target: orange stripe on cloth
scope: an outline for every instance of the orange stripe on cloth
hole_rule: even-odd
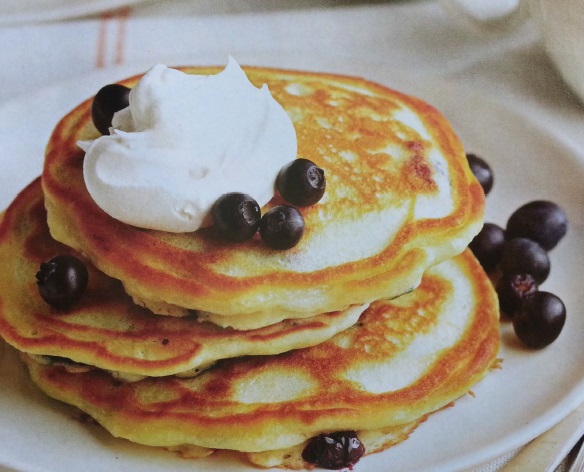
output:
[[[119,11],[117,37],[115,62],[117,66],[123,64],[125,57],[126,33],[126,27],[130,12],[129,8],[125,8]]]
[[[96,68],[100,69],[105,67],[106,61],[107,30],[108,24],[111,18],[109,14],[102,17],[102,18],[99,24],[98,40],[97,45],[96,64]]]
[[[108,13],[103,15],[100,19],[97,43],[96,64],[96,69],[102,69],[112,65],[119,65],[123,64],[125,60],[126,38],[126,27],[128,19],[130,15],[130,8],[119,9],[116,13]],[[112,21],[116,22],[117,28],[113,29],[110,25]]]

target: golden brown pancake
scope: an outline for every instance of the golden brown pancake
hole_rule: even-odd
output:
[[[366,455],[380,452],[398,444],[406,440],[420,424],[426,421],[427,416],[423,417],[410,423],[385,428],[360,430],[356,432],[360,442],[364,445]],[[253,453],[246,453],[245,456],[251,463],[266,468],[273,467],[296,470],[303,469],[310,469],[312,465],[303,460],[302,453],[308,441],[298,445],[287,448],[270,451],[257,452]]]
[[[367,309],[357,324],[318,345],[273,356],[255,356],[222,361],[194,378],[180,379],[175,377],[151,378],[131,383],[120,382],[98,369],[80,373],[69,372],[61,366],[43,364],[28,356],[24,356],[34,382],[50,396],[76,406],[90,415],[114,435],[144,444],[188,451],[196,445],[194,454],[206,453],[205,449],[228,449],[253,453],[292,448],[323,432],[368,430],[383,445],[381,430],[395,428],[396,435],[414,427],[417,422],[466,393],[495,366],[499,342],[498,303],[491,283],[471,253],[465,253],[429,269],[417,290],[391,301],[377,301]],[[279,451],[249,456],[257,463],[273,464],[283,452]]]
[[[366,306],[355,306],[342,311],[323,314],[304,319],[282,322],[263,328],[245,331],[221,328],[210,323],[197,321],[196,316],[180,318],[159,316],[134,304],[119,282],[98,271],[86,260],[89,273],[89,287],[79,303],[64,312],[51,308],[40,296],[35,277],[41,263],[57,255],[74,253],[71,249],[53,240],[48,232],[40,178],[22,191],[5,213],[0,223],[0,258],[3,264],[0,279],[0,335],[20,351],[43,356],[58,356],[112,371],[120,378],[133,379],[143,376],[159,376],[175,374],[193,375],[219,359],[238,356],[275,354],[289,350],[313,345],[327,339],[356,322]]]
[[[138,302],[162,314],[185,315],[191,310],[205,312],[206,319],[220,325],[244,329],[272,323],[288,318],[301,318],[403,294],[418,285],[424,270],[461,252],[482,226],[484,194],[469,169],[462,145],[444,117],[428,104],[367,80],[345,76],[249,67],[244,70],[254,85],[266,83],[275,99],[286,109],[294,124],[298,140],[298,157],[310,159],[325,170],[328,188],[321,202],[301,210],[307,226],[301,244],[285,252],[268,248],[258,236],[238,244],[219,241],[211,228],[190,233],[174,234],[135,228],[111,218],[95,204],[86,190],[82,173],[84,153],[75,143],[99,137],[90,119],[91,98],[61,119],[48,144],[42,179],[48,213],[48,223],[54,238],[84,254],[98,269],[123,282],[126,291]],[[207,74],[219,72],[218,68],[184,68],[188,73]],[[277,194],[265,209],[282,202]],[[137,82],[137,76],[124,82],[129,87]]]

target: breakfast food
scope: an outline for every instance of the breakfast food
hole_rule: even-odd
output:
[[[510,215],[505,229],[494,223],[486,222],[480,231],[470,243],[469,247],[494,282],[499,301],[500,312],[510,318],[516,335],[523,345],[531,349],[542,349],[554,342],[560,334],[566,321],[566,308],[562,300],[556,295],[550,292],[540,291],[540,285],[547,279],[551,269],[549,253],[564,237],[568,230],[568,218],[563,208],[556,203],[548,200],[533,200],[519,207]],[[485,194],[489,194],[494,182],[494,175],[492,169],[485,160],[475,154],[468,153],[467,157],[471,170],[482,186]]]
[[[241,358],[223,362],[190,379],[180,379],[173,376],[123,383],[97,368],[71,372],[58,363],[45,362],[27,355],[23,356],[35,383],[50,396],[74,405],[88,413],[113,434],[139,443],[179,449],[190,455],[210,454],[216,449],[228,449],[248,453],[254,463],[273,466],[279,462],[307,464],[299,459],[308,439],[326,431],[377,430],[369,434],[378,441],[383,432],[410,430],[428,414],[441,408],[465,393],[493,367],[499,343],[497,300],[490,282],[469,251],[429,270],[418,289],[393,301],[379,301],[372,304],[357,324],[319,345],[274,356]]]
[[[212,226],[182,233],[142,228],[117,220],[97,205],[84,183],[103,181],[103,194],[120,193],[119,207],[139,206],[142,220],[152,207],[155,222],[159,213],[157,191],[164,195],[175,192],[174,187],[199,188],[212,176],[212,189],[221,178],[214,166],[169,170],[174,180],[166,181],[162,164],[149,168],[154,157],[140,152],[144,144],[134,134],[150,136],[151,131],[129,132],[116,131],[103,145],[91,119],[91,99],[77,107],[59,123],[48,144],[42,181],[52,236],[83,254],[102,272],[120,280],[134,300],[159,314],[188,315],[194,311],[215,324],[243,329],[254,328],[288,319],[297,319],[400,295],[416,287],[426,269],[461,252],[483,224],[484,194],[467,164],[462,146],[446,120],[434,109],[423,102],[362,79],[260,68],[247,68],[247,77],[259,86],[264,83],[291,118],[297,138],[297,157],[310,160],[326,172],[326,191],[319,203],[289,211],[302,214],[305,228],[300,242],[290,250],[273,250],[257,236],[237,244],[218,238]],[[264,179],[263,161],[234,165],[231,148],[222,151],[228,161],[220,166],[227,184],[221,182],[221,191],[254,194],[246,182]],[[180,206],[180,229],[186,212],[196,213],[197,221],[209,220],[192,209],[203,205],[198,194],[179,197],[171,205]],[[100,157],[100,152],[130,134],[131,144],[116,143],[115,156],[138,149],[137,153],[120,158]],[[87,152],[98,153],[89,169],[84,163],[84,153],[76,143],[94,140]],[[126,109],[137,122],[148,121],[140,115],[142,94],[136,94],[136,110]],[[278,192],[263,208],[264,213],[285,203]],[[162,162],[185,161],[181,145],[176,157],[161,156]],[[191,68],[184,71],[196,74],[214,74],[219,69]],[[271,178],[272,193],[279,169],[294,157],[284,157]],[[152,112],[156,117],[173,114],[162,106]],[[139,202],[128,202],[131,188]],[[131,88],[139,78],[123,82]],[[147,221],[132,221],[136,224],[153,225]],[[177,127],[159,124],[154,129]],[[163,88],[157,95],[171,95]],[[142,180],[134,185],[134,173]],[[247,170],[252,164],[262,171]],[[184,184],[185,174],[193,178]],[[181,93],[176,101],[186,100]]]
[[[156,65],[146,75],[106,87],[63,117],[49,141],[42,175],[19,194],[0,219],[0,255],[6,268],[0,276],[0,335],[19,352],[33,380],[44,392],[89,414],[114,435],[142,444],[169,448],[189,457],[202,457],[224,449],[238,452],[258,466],[339,468],[353,466],[362,455],[382,450],[405,439],[426,418],[466,393],[498,363],[499,334],[497,297],[490,281],[467,246],[483,225],[484,192],[470,170],[463,148],[445,119],[426,103],[360,78],[261,68],[242,69],[231,59],[226,69],[194,67],[175,70]]]
[[[319,343],[354,324],[368,305],[353,306],[341,311],[322,314],[300,320],[286,321],[253,330],[227,330],[207,322],[198,322],[194,316],[179,318],[156,315],[144,308],[134,304],[119,282],[96,270],[89,262],[85,262],[89,275],[88,287],[81,299],[64,311],[45,302],[37,293],[35,274],[44,262],[56,254],[82,257],[51,238],[47,226],[41,186],[38,179],[22,191],[3,216],[0,253],[5,269],[0,276],[2,311],[0,318],[0,332],[7,341],[18,349],[32,354],[72,359],[79,363],[89,364],[111,372],[118,378],[133,380],[149,376],[179,375],[192,376],[218,360],[237,356],[274,354]]]

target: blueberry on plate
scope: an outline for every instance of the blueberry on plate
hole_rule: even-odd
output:
[[[514,273],[510,274],[505,274],[497,281],[496,290],[498,297],[501,311],[512,318],[520,309],[527,298],[538,291],[538,286],[535,280],[530,274],[521,273],[517,274]]]
[[[566,309],[564,304],[559,297],[551,293],[540,291],[530,296],[526,299],[518,313],[514,316],[512,321],[515,333],[524,345],[532,349],[540,349],[545,347],[555,341],[561,332],[565,323],[566,317]]]
[[[499,262],[505,240],[505,231],[497,225],[492,223],[485,223],[482,229],[474,238],[469,245],[469,247],[486,272],[490,272],[495,269]]]
[[[479,182],[484,192],[487,196],[491,190],[493,186],[494,180],[494,175],[492,170],[488,163],[480,157],[475,154],[467,153],[466,155],[469,166],[472,172],[476,178]]]
[[[524,237],[538,242],[544,249],[548,251],[555,247],[567,232],[568,226],[568,219],[566,214],[562,208],[553,202],[544,200],[538,200],[527,203],[516,210],[509,218],[506,229],[509,238]]]
[[[514,238],[505,242],[502,251],[499,266],[503,274],[524,273],[530,274],[535,280],[539,284],[543,283],[547,278],[550,272],[551,267],[549,258],[547,252],[536,242],[530,239],[524,238]]]

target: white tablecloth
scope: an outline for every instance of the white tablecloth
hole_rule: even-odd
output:
[[[285,0],[258,1],[169,0],[154,2],[141,2],[124,8],[86,17],[34,23],[28,22],[0,27],[0,105],[43,87],[108,71],[121,78],[131,72],[139,72],[158,62],[174,65],[205,61],[223,65],[230,53],[242,64],[269,63],[318,66],[319,60],[349,74],[353,64],[383,65],[400,74],[443,80],[492,96],[495,100],[515,102],[521,112],[558,133],[569,143],[580,147],[584,145],[584,108],[574,95],[567,89],[542,48],[536,26],[528,22],[511,33],[482,34],[458,24],[446,13],[437,1],[407,2],[380,2]],[[484,467],[480,471],[497,471],[513,454]]]
[[[350,74],[352,62],[391,64],[395,71],[446,80],[490,94],[502,101],[513,100],[525,111],[579,144],[584,142],[582,128],[584,117],[581,105],[565,86],[539,43],[537,28],[528,22],[514,32],[487,35],[457,26],[437,2],[375,2],[298,0],[291,2],[282,0],[258,1],[169,0],[144,3],[96,16],[62,22],[17,25],[0,28],[1,55],[0,102],[48,85],[85,76],[97,70],[123,66],[139,72],[156,62],[178,65],[204,56],[218,64],[224,64],[229,53],[243,63],[252,63],[262,56],[299,59],[324,57],[328,62],[335,61]]]

